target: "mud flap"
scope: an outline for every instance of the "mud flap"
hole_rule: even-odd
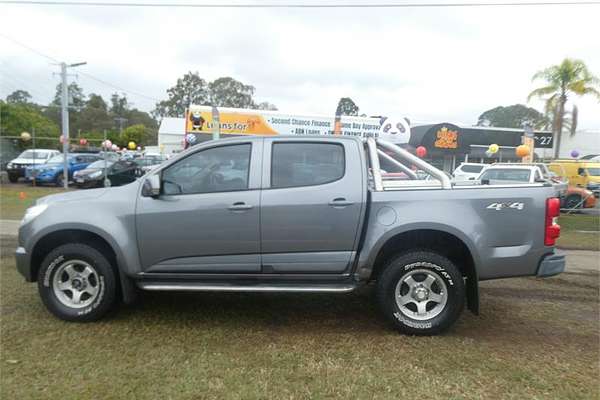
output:
[[[133,304],[137,300],[138,294],[138,290],[132,280],[127,276],[119,269],[120,286],[121,288],[123,303],[128,305]]]
[[[475,315],[479,315],[480,308],[479,299],[478,280],[471,278],[467,278],[465,284],[466,282],[466,290],[467,308]]]

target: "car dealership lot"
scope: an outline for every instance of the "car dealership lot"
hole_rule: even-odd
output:
[[[524,278],[482,283],[482,313],[478,318],[465,312],[457,325],[446,334],[438,337],[411,337],[397,334],[379,318],[370,289],[347,295],[201,294],[145,293],[134,307],[122,307],[106,321],[89,324],[71,324],[57,320],[44,309],[33,285],[26,285],[15,269],[12,253],[16,243],[14,238],[4,236],[2,240],[0,303],[1,331],[0,398],[319,398],[342,396],[349,398],[395,398],[406,396],[425,399],[457,397],[466,398],[597,398],[600,393],[597,385],[599,340],[598,325],[598,270],[593,256],[578,262],[587,266],[547,279]]]
[[[378,315],[371,288],[347,295],[203,294],[143,293],[137,305],[120,308],[103,322],[91,324],[68,324],[55,319],[44,309],[34,286],[25,283],[15,269],[13,253],[17,241],[13,235],[2,237],[0,269],[0,398],[170,398],[322,398],[340,396],[351,398],[396,398],[403,396],[426,398],[466,397],[539,398],[597,398],[600,394],[597,383],[599,342],[599,280],[597,252],[571,252],[566,273],[547,279],[523,278],[481,283],[481,316],[464,313],[456,326],[443,336],[418,338],[396,334]],[[9,206],[14,219],[19,219],[24,204],[41,193],[22,185],[2,185],[2,216]],[[17,194],[26,190],[24,201]],[[14,202],[5,201],[15,192]]]

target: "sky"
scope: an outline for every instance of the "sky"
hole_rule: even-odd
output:
[[[500,105],[526,104],[528,92],[543,84],[530,81],[536,71],[558,63],[566,57],[582,59],[595,76],[600,76],[600,5],[528,7],[289,9],[149,8],[55,6],[0,4],[0,98],[17,89],[29,90],[37,103],[48,103],[54,96],[59,68],[38,52],[69,64],[86,60],[87,65],[69,71],[85,93],[98,93],[108,99],[112,92],[125,93],[134,106],[145,111],[153,109],[156,102],[167,97],[166,90],[188,71],[197,71],[207,82],[225,75],[256,87],[255,100],[272,102],[284,113],[322,115],[334,113],[339,97],[351,97],[365,114],[406,116],[415,122],[447,122],[472,125],[482,112]],[[600,130],[600,104],[597,100],[572,97],[567,107],[578,104],[580,129]],[[544,103],[532,100],[529,105],[541,111]]]

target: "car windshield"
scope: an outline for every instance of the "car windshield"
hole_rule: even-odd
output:
[[[90,169],[97,169],[106,168],[110,167],[113,163],[112,161],[108,160],[99,160],[90,164],[85,168]]]
[[[27,150],[20,154],[18,158],[22,158],[31,159],[36,158],[43,159],[47,158],[49,153],[48,151],[34,150]]]
[[[489,169],[482,173],[479,179],[482,180],[491,180],[510,181],[529,182],[530,178],[531,171],[527,169]]]
[[[59,163],[63,162],[64,158],[62,154],[61,154],[51,157],[49,160],[48,159],[46,163],[50,164],[51,163]]]
[[[587,168],[587,171],[590,176],[600,176],[600,168]]]

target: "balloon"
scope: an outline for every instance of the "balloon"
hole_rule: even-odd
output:
[[[79,140],[79,144],[83,146],[87,144],[88,143],[87,140],[88,139],[82,138]]]
[[[579,153],[577,149],[576,151],[575,149],[571,151],[570,154],[572,158],[577,158],[579,157]]]
[[[22,132],[20,136],[22,140],[27,141],[28,141],[32,138],[31,137],[30,133],[26,132]]]
[[[141,151],[141,147],[139,145],[137,148],[137,151]]]
[[[494,156],[494,152],[493,154],[490,150],[488,150],[485,152],[485,156],[488,158],[492,158]]]
[[[497,153],[499,150],[499,146],[496,144],[491,144],[488,149],[489,152],[493,154]]]
[[[520,158],[528,156],[530,154],[530,150],[529,146],[525,145],[521,145],[516,148],[516,153],[517,157],[521,157]]]
[[[426,156],[427,152],[427,149],[423,146],[418,146],[416,149],[416,153],[418,157],[422,158]]]
[[[188,144],[192,144],[195,143],[197,138],[196,137],[194,134],[188,134],[185,136],[185,140]]]
[[[130,150],[134,150],[136,147],[136,146],[135,142],[131,141],[128,143],[128,147]]]
[[[102,147],[107,148],[105,149],[110,149],[112,145],[112,142],[108,139],[103,142],[102,143]]]
[[[64,135],[61,135],[59,139],[60,143],[63,144],[64,144],[65,140],[65,139]]]
[[[113,151],[117,151],[119,148],[116,144],[112,144],[111,148]]]

